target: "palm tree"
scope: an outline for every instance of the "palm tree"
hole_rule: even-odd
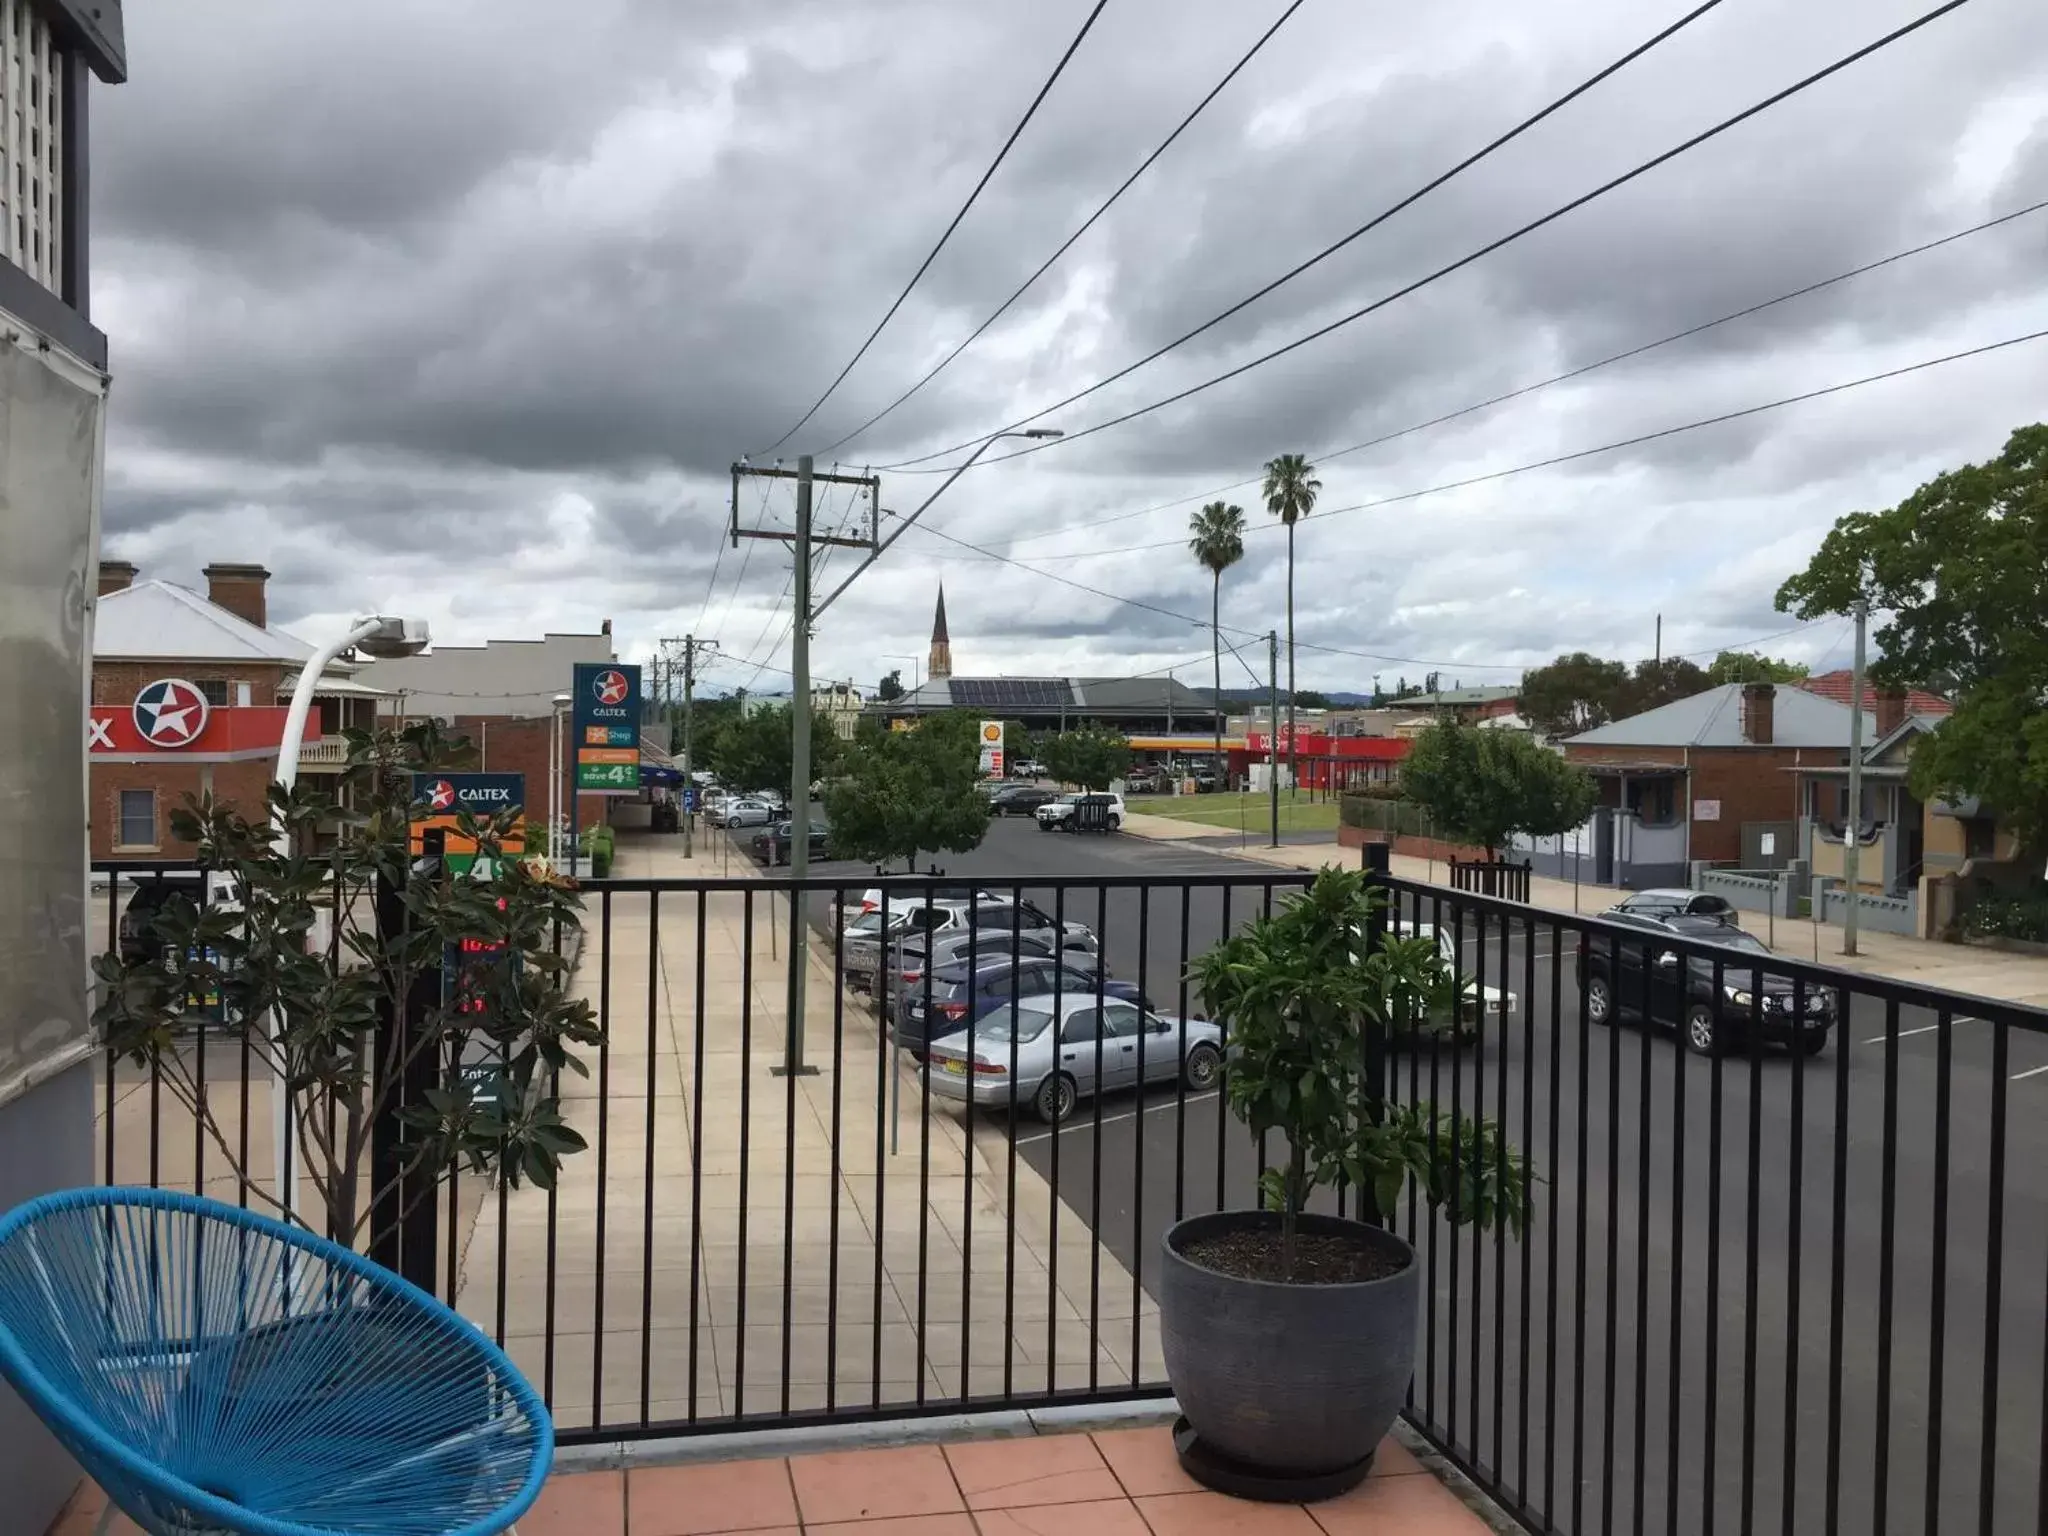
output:
[[[1283,454],[1267,462],[1262,492],[1269,512],[1280,518],[1288,533],[1286,593],[1289,761],[1290,779],[1298,784],[1298,745],[1296,741],[1294,696],[1296,683],[1294,601],[1295,524],[1310,514],[1322,487],[1313,467],[1301,454]]]
[[[1220,780],[1224,767],[1222,739],[1223,720],[1220,681],[1220,582],[1223,572],[1243,558],[1244,513],[1240,507],[1215,500],[1191,515],[1189,548],[1195,559],[1212,573],[1212,705],[1215,710],[1215,765]]]

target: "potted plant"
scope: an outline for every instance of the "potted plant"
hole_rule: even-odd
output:
[[[1281,1133],[1284,1161],[1261,1176],[1261,1209],[1188,1217],[1166,1232],[1158,1298],[1165,1364],[1186,1422],[1177,1438],[1189,1473],[1226,1493],[1293,1501],[1332,1496],[1360,1482],[1402,1403],[1415,1361],[1419,1276],[1414,1251],[1383,1225],[1410,1180],[1454,1222],[1522,1228],[1530,1205],[1527,1167],[1489,1121],[1439,1113],[1432,1104],[1390,1104],[1378,1084],[1390,1037],[1412,1031],[1416,1017],[1438,1018],[1458,985],[1432,939],[1385,936],[1384,897],[1361,872],[1325,868],[1305,891],[1198,959],[1190,969],[1212,1014],[1227,1030],[1227,1101],[1253,1134]],[[1310,1195],[1341,1180],[1358,1198],[1362,1221],[1309,1212]]]
[[[217,886],[223,874],[234,899],[201,907],[181,895],[166,900],[149,925],[150,942],[97,958],[94,1023],[108,1047],[155,1070],[258,1204],[359,1248],[463,1170],[552,1185],[562,1157],[585,1147],[546,1088],[560,1070],[588,1072],[570,1048],[599,1044],[602,1035],[589,1002],[566,995],[560,939],[579,926],[580,897],[543,859],[504,854],[519,808],[481,819],[463,811],[456,832],[477,845],[477,864],[461,878],[415,862],[412,825],[428,808],[413,796],[414,774],[437,772],[466,745],[425,722],[398,732],[347,732],[349,753],[339,798],[308,784],[270,787],[267,818],[255,822],[207,797],[173,813],[172,826]],[[227,1134],[186,1052],[193,1025],[229,1031],[255,1067],[289,1084],[293,1142],[321,1203],[318,1212],[287,1210],[264,1166],[247,1168],[248,1139]],[[372,1167],[376,1128],[397,1123],[403,1131],[380,1166]],[[388,1027],[409,1006],[411,1030]],[[325,852],[304,851],[337,828]]]

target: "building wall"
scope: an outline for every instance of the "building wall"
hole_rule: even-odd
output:
[[[570,690],[575,664],[616,660],[612,636],[608,633],[586,635],[551,634],[535,641],[491,641],[481,647],[439,646],[421,656],[369,661],[356,675],[358,681],[378,689],[405,694],[402,713],[412,717],[433,716],[447,719],[470,714],[547,718],[555,695]],[[390,700],[390,712],[398,712],[401,700]]]
[[[190,861],[196,849],[173,838],[170,823],[172,812],[185,806],[187,797],[200,795],[208,767],[212,773],[212,791],[216,801],[230,804],[251,820],[263,814],[268,785],[276,774],[275,757],[216,764],[180,763],[169,757],[158,763],[93,763],[89,803],[89,843],[91,859]],[[120,843],[120,790],[150,788],[156,791],[157,836],[154,845],[127,846]]]
[[[469,738],[477,753],[476,771],[524,774],[528,822],[544,826],[555,810],[550,795],[550,763],[554,726],[550,719],[457,716],[450,729]],[[575,797],[575,824],[579,829],[607,819],[611,796],[583,795]],[[565,721],[564,756],[567,752]]]
[[[93,704],[127,707],[148,684],[172,676],[197,684],[214,679],[228,682],[230,702],[235,698],[234,683],[247,682],[251,689],[250,705],[271,708],[287,702],[278,693],[286,669],[277,663],[224,663],[200,661],[147,660],[143,661],[96,661],[93,668]]]
[[[1742,826],[1744,822],[1792,822],[1799,814],[1798,776],[1789,771],[1797,766],[1841,762],[1847,753],[1811,748],[1748,747],[1696,749],[1690,753],[1690,801],[1719,800],[1722,809],[1716,822],[1692,821],[1691,860],[1739,863],[1742,857]]]

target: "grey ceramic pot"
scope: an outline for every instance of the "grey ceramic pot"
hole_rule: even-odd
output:
[[[1194,1264],[1181,1254],[1187,1240],[1230,1230],[1279,1231],[1278,1213],[1226,1212],[1188,1218],[1165,1232],[1158,1297],[1164,1361],[1181,1410],[1208,1453],[1281,1477],[1315,1477],[1357,1466],[1380,1445],[1404,1401],[1416,1357],[1420,1277],[1413,1250],[1393,1233],[1350,1220],[1303,1214],[1300,1231],[1351,1234],[1406,1260],[1399,1272],[1380,1280],[1341,1284],[1292,1284],[1236,1278]]]

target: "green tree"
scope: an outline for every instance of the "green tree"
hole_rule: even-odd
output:
[[[1318,690],[1301,690],[1292,696],[1291,702],[1303,709],[1316,710],[1328,710],[1331,706],[1327,694]]]
[[[902,697],[905,691],[900,680],[900,669],[893,669],[882,677],[876,688],[876,698],[883,703]]]
[[[1366,1064],[1415,1018],[1445,1011],[1458,985],[1431,938],[1373,937],[1387,898],[1367,886],[1361,872],[1324,868],[1307,889],[1195,960],[1189,970],[1213,1016],[1227,1027],[1227,1098],[1233,1113],[1260,1137],[1277,1130],[1287,1162],[1261,1175],[1262,1204],[1281,1215],[1281,1276],[1294,1279],[1297,1219],[1316,1187],[1344,1182],[1357,1191],[1363,1220],[1390,1219],[1409,1180],[1454,1223],[1522,1230],[1529,1212],[1531,1174],[1498,1125],[1423,1102],[1392,1104],[1367,1074]]]
[[[1298,522],[1310,514],[1323,486],[1304,455],[1290,453],[1278,456],[1265,464],[1262,492],[1269,513],[1279,518],[1287,530],[1286,616],[1289,755],[1289,780],[1298,782],[1298,752],[1293,701],[1296,683],[1294,599],[1295,529]]]
[[[1694,662],[1680,657],[1640,661],[1621,696],[1619,713],[1624,716],[1641,713],[1705,691],[1711,684],[1708,674]]]
[[[1400,783],[1403,797],[1427,809],[1438,827],[1497,856],[1516,833],[1537,837],[1556,836],[1582,824],[1598,802],[1598,790],[1589,774],[1520,732],[1480,729],[1447,717],[1437,720],[1416,738],[1403,765]]]
[[[1600,726],[1620,716],[1630,678],[1625,664],[1578,652],[1558,656],[1553,662],[1525,673],[1521,684],[1520,711],[1542,735],[1553,738],[1568,737]],[[1405,677],[1399,686],[1405,690]]]
[[[1806,620],[1850,613],[1860,600],[1884,617],[1872,635],[1881,658],[1871,667],[1872,679],[1886,686],[1940,686],[1957,695],[1957,710],[1917,744],[1910,770],[1912,788],[1921,798],[1981,797],[2032,851],[2048,847],[2048,576],[2048,424],[2038,423],[2014,431],[1998,458],[1943,473],[1886,511],[1851,513],[1838,520],[1805,570],[1788,579],[1777,593],[1777,606]]]
[[[1221,699],[1220,638],[1220,581],[1224,572],[1243,558],[1245,521],[1242,508],[1219,501],[1211,501],[1191,516],[1189,547],[1196,560],[1212,574],[1212,685],[1217,700]],[[1223,714],[1219,706],[1215,724],[1214,752],[1216,769],[1221,773],[1224,762],[1222,742]]]
[[[923,719],[915,730],[882,733],[863,740],[856,751],[847,753],[825,791],[825,805],[835,855],[883,865],[894,859],[905,859],[907,869],[914,869],[919,852],[970,852],[985,837],[989,820],[988,802],[979,792],[977,721],[961,712],[948,712]]]
[[[1075,784],[1088,791],[1105,791],[1111,782],[1128,773],[1132,751],[1128,738],[1121,733],[1093,726],[1046,738],[1042,748],[1042,759],[1055,782]]]
[[[793,770],[793,709],[787,704],[732,715],[703,743],[704,761],[724,783],[738,789],[790,789]],[[844,745],[830,726],[813,717],[811,724],[811,760],[814,779],[831,775]]]
[[[1773,658],[1760,653],[1722,650],[1705,671],[1709,685],[1766,682],[1788,684],[1799,682],[1809,676],[1809,668],[1804,664]]]

